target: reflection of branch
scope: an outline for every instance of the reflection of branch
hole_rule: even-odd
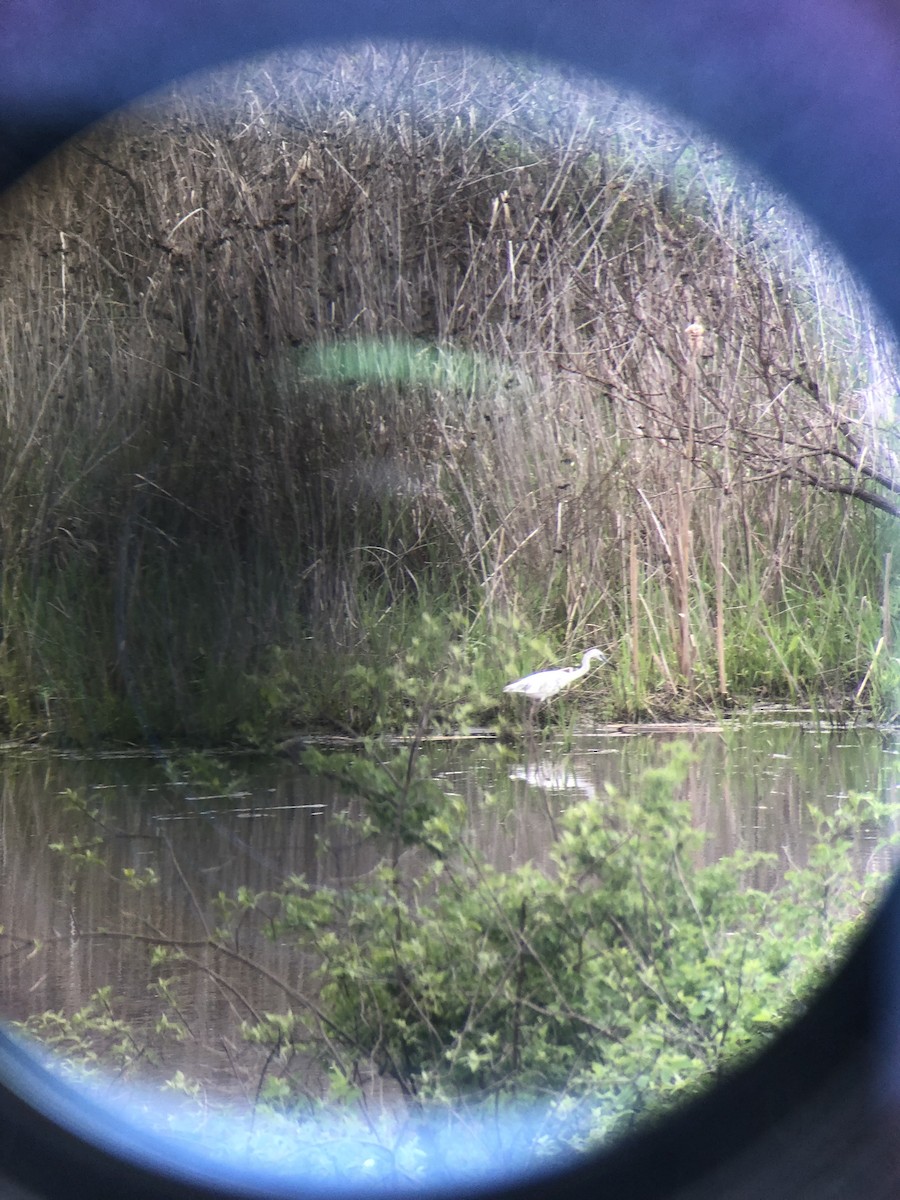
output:
[[[332,1022],[314,1002],[283,979],[259,963],[213,938],[183,939],[165,936],[161,932],[144,934],[126,931],[97,930],[78,933],[77,938],[70,934],[59,934],[48,937],[32,937],[16,939],[21,943],[14,948],[19,951],[30,947],[33,952],[48,945],[90,940],[126,941],[178,950],[188,958],[187,950],[208,949],[222,954],[254,971],[278,987],[288,999],[308,1010],[322,1025],[330,1028],[349,1041],[345,1032]],[[198,964],[203,971],[215,976],[212,969],[202,964]],[[12,934],[0,934],[0,940],[14,940]],[[354,1042],[357,1049],[363,1048]]]
[[[207,938],[211,938],[211,931],[203,909],[188,879],[181,868],[174,846],[170,838],[164,835],[164,841],[174,867],[182,883],[186,890]]]

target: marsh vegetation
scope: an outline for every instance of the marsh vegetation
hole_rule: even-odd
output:
[[[501,688],[506,681],[599,644],[613,653],[601,692],[579,693],[593,717],[674,715],[766,697],[809,697],[822,708],[861,703],[892,716],[891,548],[900,479],[893,446],[895,350],[857,287],[789,208],[698,136],[606,88],[468,54],[368,48],[275,61],[184,87],[89,132],[5,197],[0,222],[0,681],[6,730],[88,744],[178,738],[197,744],[262,740],[295,726],[372,732],[428,718],[451,728],[502,723]]]

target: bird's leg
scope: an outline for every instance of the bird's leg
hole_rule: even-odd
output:
[[[525,722],[526,744],[529,755],[536,749],[536,743],[534,731],[535,721],[536,716],[541,703],[540,699],[529,698],[528,707]]]

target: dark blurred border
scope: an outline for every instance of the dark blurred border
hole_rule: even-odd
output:
[[[144,92],[184,73],[293,42],[404,37],[532,53],[622,82],[694,119],[754,163],[798,201],[853,263],[894,325],[900,325],[900,5],[890,0],[459,0],[336,0],[317,5],[279,0],[0,0],[0,188],[78,129]],[[577,1167],[504,1190],[505,1196],[676,1200],[887,1200],[900,1192],[900,893],[896,887],[843,972],[802,1023],[785,1034],[754,1066],[645,1136]],[[286,1195],[292,1192],[247,1179],[222,1182],[192,1175],[147,1141],[136,1158],[129,1150],[129,1130],[51,1082],[38,1067],[0,1034],[0,1200],[25,1196],[113,1198]]]
[[[74,130],[145,91],[185,72],[301,40],[327,42],[348,38],[406,36],[533,53],[607,75],[632,86],[702,122],[714,135],[738,148],[796,197],[855,261],[887,310],[897,310],[900,299],[900,9],[895,0],[442,0],[325,0],[319,5],[298,0],[4,0],[0,7],[0,186]]]

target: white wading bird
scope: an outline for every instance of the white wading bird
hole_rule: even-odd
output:
[[[592,661],[596,660],[602,663],[607,661],[607,656],[597,648],[592,648],[585,651],[580,668],[565,667],[536,672],[507,685],[503,690],[508,693],[523,693],[538,702],[550,699],[588,673]]]

